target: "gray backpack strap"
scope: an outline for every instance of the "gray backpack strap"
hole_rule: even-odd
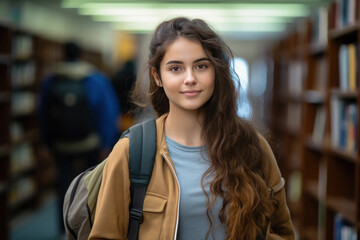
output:
[[[128,240],[138,240],[139,228],[143,220],[143,212],[142,212],[145,195],[152,173],[156,150],[156,128],[155,119],[152,119],[137,125],[130,128],[127,134],[129,138],[129,166],[131,195],[130,216],[129,223]]]

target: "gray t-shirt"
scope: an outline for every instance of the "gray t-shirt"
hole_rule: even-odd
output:
[[[205,239],[206,234],[210,226],[210,223],[206,214],[206,197],[201,187],[201,178],[204,172],[209,168],[210,164],[208,157],[208,150],[206,146],[198,147],[190,147],[182,145],[167,137],[166,136],[166,141],[171,158],[174,164],[180,187],[180,197],[179,222],[177,238],[179,240],[193,240]],[[220,221],[218,215],[222,205],[222,199],[218,197],[211,209],[212,228],[216,240],[222,240],[226,238],[226,229],[224,224],[220,225]],[[212,177],[205,178],[203,185],[210,199],[209,186],[206,182],[210,182]],[[210,232],[209,239],[213,239]]]

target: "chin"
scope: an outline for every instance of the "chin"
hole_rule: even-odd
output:
[[[193,106],[191,107],[184,107],[184,110],[189,111],[199,111],[200,110],[202,106],[195,106],[197,107]]]

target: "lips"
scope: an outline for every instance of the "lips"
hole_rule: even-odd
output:
[[[200,95],[201,90],[184,90],[186,91],[182,91],[180,92],[186,96],[190,97],[197,96],[199,93]]]

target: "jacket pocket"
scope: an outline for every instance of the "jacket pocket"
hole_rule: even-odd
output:
[[[144,200],[143,211],[143,222],[140,226],[140,235],[139,239],[144,239],[149,240],[156,239],[160,239],[161,231],[163,223],[167,201],[167,197],[160,195],[155,193],[147,192]]]

